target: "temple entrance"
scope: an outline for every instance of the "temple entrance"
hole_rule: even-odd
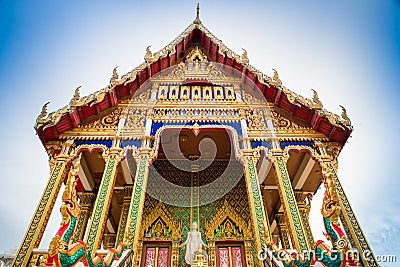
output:
[[[143,248],[143,256],[142,267],[170,267],[171,265],[171,242],[145,242]]]
[[[199,129],[182,128],[176,129],[167,129],[161,133],[157,159],[151,164],[143,214],[145,219],[143,225],[142,266],[188,266],[185,259],[186,248],[183,244],[187,240],[192,224],[196,221],[203,243],[208,246],[203,248],[208,257],[209,266],[243,266],[247,266],[244,239],[251,239],[251,224],[246,191],[246,186],[243,175],[243,167],[235,158],[234,142],[229,129],[198,126]],[[232,263],[225,265],[225,258]],[[164,265],[167,258],[169,265]]]
[[[219,242],[221,243],[216,243],[217,251],[217,267],[239,267],[246,266],[245,262],[244,251],[244,247],[243,242],[232,243],[226,242]]]

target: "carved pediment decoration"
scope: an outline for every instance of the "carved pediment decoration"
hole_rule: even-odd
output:
[[[143,218],[141,236],[147,238],[151,240],[164,239],[162,240],[169,239],[179,239],[181,236],[181,228],[179,223],[173,221],[173,217],[162,202],[159,202],[147,217]]]
[[[197,61],[204,62],[208,62],[207,56],[200,50],[198,46],[195,47],[195,48],[190,51],[186,57],[186,62],[192,62]]]
[[[235,210],[235,209],[231,207],[229,203],[225,199],[224,203],[215,216],[213,220],[205,224],[205,234],[208,239],[247,239],[252,237],[252,231],[250,227],[250,223],[245,221]]]
[[[117,108],[109,114],[95,121],[85,125],[84,125],[79,128],[86,128],[109,129],[117,129],[117,125],[119,121],[122,112],[122,108]]]

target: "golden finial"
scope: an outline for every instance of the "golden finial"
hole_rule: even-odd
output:
[[[274,68],[273,70],[274,72],[272,85],[276,86],[274,87],[280,88],[282,85],[282,83],[279,77],[278,73]]]
[[[80,99],[80,94],[79,90],[81,87],[82,86],[78,86],[75,90],[73,98],[70,101],[70,106],[72,106],[78,103]]]
[[[311,89],[313,92],[313,96],[312,100],[314,105],[312,106],[317,109],[322,109],[323,107],[323,105],[321,101],[320,101],[317,93],[316,90],[312,89]]]
[[[192,22],[195,24],[196,24],[200,25],[201,23],[200,18],[199,20],[199,15],[200,11],[199,2],[197,5],[197,10],[196,19]]]
[[[345,125],[347,126],[351,126],[351,122],[347,114],[347,112],[345,108],[343,106],[339,105],[341,107],[342,111],[341,116],[344,121]]]
[[[146,62],[146,63],[150,63],[153,57],[153,55],[150,49],[151,46],[148,46],[146,49],[146,53],[144,57],[144,58]]]
[[[116,85],[119,75],[118,76],[117,70],[118,66],[116,66],[113,70],[113,74],[111,80],[110,78],[110,83],[112,86]]]
[[[41,123],[45,122],[45,118],[47,115],[47,107],[50,102],[48,102],[44,104],[42,108],[41,112],[38,117],[37,119],[37,123]]]
[[[247,54],[247,50],[243,48],[242,47],[243,52],[241,56],[241,59],[244,64],[248,64],[249,62],[248,56]]]

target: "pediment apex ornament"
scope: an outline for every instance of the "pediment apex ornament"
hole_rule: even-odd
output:
[[[162,83],[165,82],[182,82],[185,80],[195,79],[196,80],[203,80],[213,82],[227,83],[231,83],[235,78],[230,77],[226,76],[218,66],[212,62],[190,61],[186,63],[181,62],[168,74],[164,76],[160,76],[153,78],[153,82],[158,82]]]
[[[192,22],[195,24],[200,25],[201,23],[201,22],[199,18],[200,8],[199,3],[197,3],[196,14],[196,19]]]
[[[311,89],[313,92],[313,99],[312,97],[313,104],[313,108],[318,109],[322,109],[323,107],[323,105],[318,96],[318,94],[316,90],[312,89]]]
[[[243,63],[247,65],[248,64],[249,64],[248,54],[246,49],[242,48],[243,52],[241,56],[241,59]]]
[[[208,61],[207,57],[203,51],[197,46],[195,48],[190,51],[186,57],[186,62],[193,62],[195,61],[206,62]],[[197,59],[199,60],[196,60]]]
[[[37,118],[36,122],[38,123],[36,124],[40,124],[46,122],[47,111],[48,105],[51,103],[49,102],[48,102],[44,104],[42,108],[41,112]]]
[[[343,123],[346,125],[344,126],[351,127],[351,122],[347,114],[347,112],[345,108],[341,105],[338,106],[340,106],[342,110],[341,117],[343,119]]]
[[[281,88],[282,86],[282,82],[280,78],[279,79],[279,75],[278,73],[274,68],[273,70],[274,74],[272,79],[271,84],[277,88]]]
[[[70,101],[69,105],[72,107],[74,106],[78,106],[80,103],[80,90],[81,86],[79,86],[75,89],[74,94],[71,100]]]
[[[144,58],[146,63],[151,63],[153,58],[153,55],[150,49],[151,46],[147,46],[146,51]]]

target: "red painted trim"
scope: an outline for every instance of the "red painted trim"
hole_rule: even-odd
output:
[[[247,67],[239,62],[226,56],[226,54],[219,52],[219,46],[214,43],[201,30],[195,29],[179,43],[175,47],[176,52],[158,60],[154,62],[147,68],[138,73],[135,80],[126,84],[116,86],[111,92],[106,94],[102,102],[96,104],[78,107],[70,114],[63,116],[55,126],[46,127],[46,125],[41,126],[37,131],[39,137],[43,144],[51,140],[57,140],[59,135],[65,131],[78,126],[90,117],[100,114],[104,110],[110,107],[117,105],[121,99],[132,94],[153,75],[177,63],[182,56],[181,54],[194,43],[200,43],[208,53],[211,60],[232,68],[242,72],[243,78],[243,82],[246,84],[254,83],[256,88],[261,91],[268,101],[272,101],[274,105],[288,112],[297,118],[310,124],[313,129],[326,135],[332,140],[344,144],[351,134],[351,130],[347,129],[344,130],[339,127],[332,125],[329,121],[322,117],[314,110],[304,106],[299,107],[289,102],[285,94],[280,90],[272,86],[261,83],[256,75],[247,69]],[[192,83],[203,82],[205,81],[190,81]]]

